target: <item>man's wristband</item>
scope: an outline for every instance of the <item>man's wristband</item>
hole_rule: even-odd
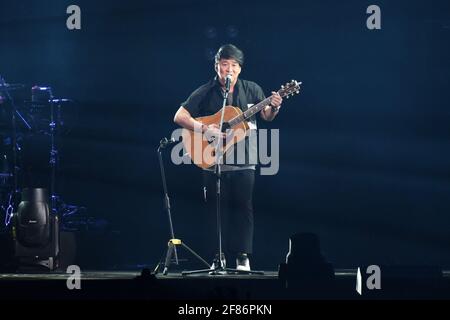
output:
[[[279,111],[280,107],[279,106],[277,107],[270,105],[272,113],[275,113]]]

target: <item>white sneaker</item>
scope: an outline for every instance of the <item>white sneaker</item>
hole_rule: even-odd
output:
[[[249,259],[247,255],[239,255],[236,259],[236,270],[243,271],[250,271],[250,264]]]

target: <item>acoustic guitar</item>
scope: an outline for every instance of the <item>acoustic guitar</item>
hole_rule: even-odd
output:
[[[217,161],[220,161],[226,153],[232,146],[245,138],[249,129],[248,119],[262,110],[271,103],[271,97],[269,97],[254,105],[247,110],[243,112],[240,108],[231,106],[225,106],[224,115],[224,122],[221,131],[226,133],[226,139],[207,139],[204,134],[186,129],[182,129],[182,141],[186,152],[193,162],[199,167],[204,169],[215,165]],[[293,80],[281,86],[277,93],[283,98],[287,98],[299,93],[301,82]],[[222,109],[213,115],[195,118],[198,121],[205,125],[220,124]]]

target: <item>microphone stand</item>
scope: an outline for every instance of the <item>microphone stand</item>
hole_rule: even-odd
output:
[[[215,149],[216,161],[215,169],[216,181],[216,213],[218,237],[218,243],[219,255],[218,259],[219,264],[217,268],[213,270],[212,274],[220,274],[220,271],[226,271],[225,268],[224,255],[222,245],[222,239],[221,216],[221,166],[220,161],[222,161],[222,151],[223,141],[222,137],[218,137]],[[223,133],[223,127],[225,108],[228,98],[231,83],[231,79],[227,76],[225,86],[225,90],[223,95],[223,99],[221,117],[219,127],[220,132]],[[218,264],[213,264],[216,266]]]
[[[164,191],[164,203],[168,216],[169,224],[171,239],[175,239],[171,214],[170,198],[169,198],[167,186],[166,182],[164,166],[162,158],[162,153],[161,149],[166,147],[166,145],[167,141],[163,139],[160,143],[160,145],[157,150],[160,167],[161,174],[163,187]],[[178,265],[178,257],[176,247],[174,247],[175,264]]]
[[[163,138],[160,142],[160,145],[157,150],[163,187],[164,193],[164,205],[168,216],[170,232],[171,237],[168,243],[168,248],[166,254],[163,272],[163,275],[167,275],[170,265],[172,261],[172,256],[174,256],[176,265],[180,265],[179,264],[178,256],[176,246],[180,245],[187,250],[207,266],[209,267],[209,264],[200,256],[188,246],[181,241],[183,240],[175,238],[174,230],[172,221],[171,212],[170,200],[167,187],[164,166],[162,156],[162,149],[166,148],[170,144],[175,142],[175,140],[167,140],[167,138]],[[158,273],[161,267],[161,260],[157,265],[154,270],[154,274]]]

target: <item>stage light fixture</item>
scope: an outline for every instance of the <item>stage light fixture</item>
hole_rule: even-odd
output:
[[[50,213],[50,209],[48,203],[48,190],[40,188],[25,188],[22,193],[22,198],[17,211],[14,215],[12,231],[14,244],[15,254],[19,268],[37,267],[41,266],[51,270],[57,268],[57,259],[59,252],[59,234],[58,217]]]

